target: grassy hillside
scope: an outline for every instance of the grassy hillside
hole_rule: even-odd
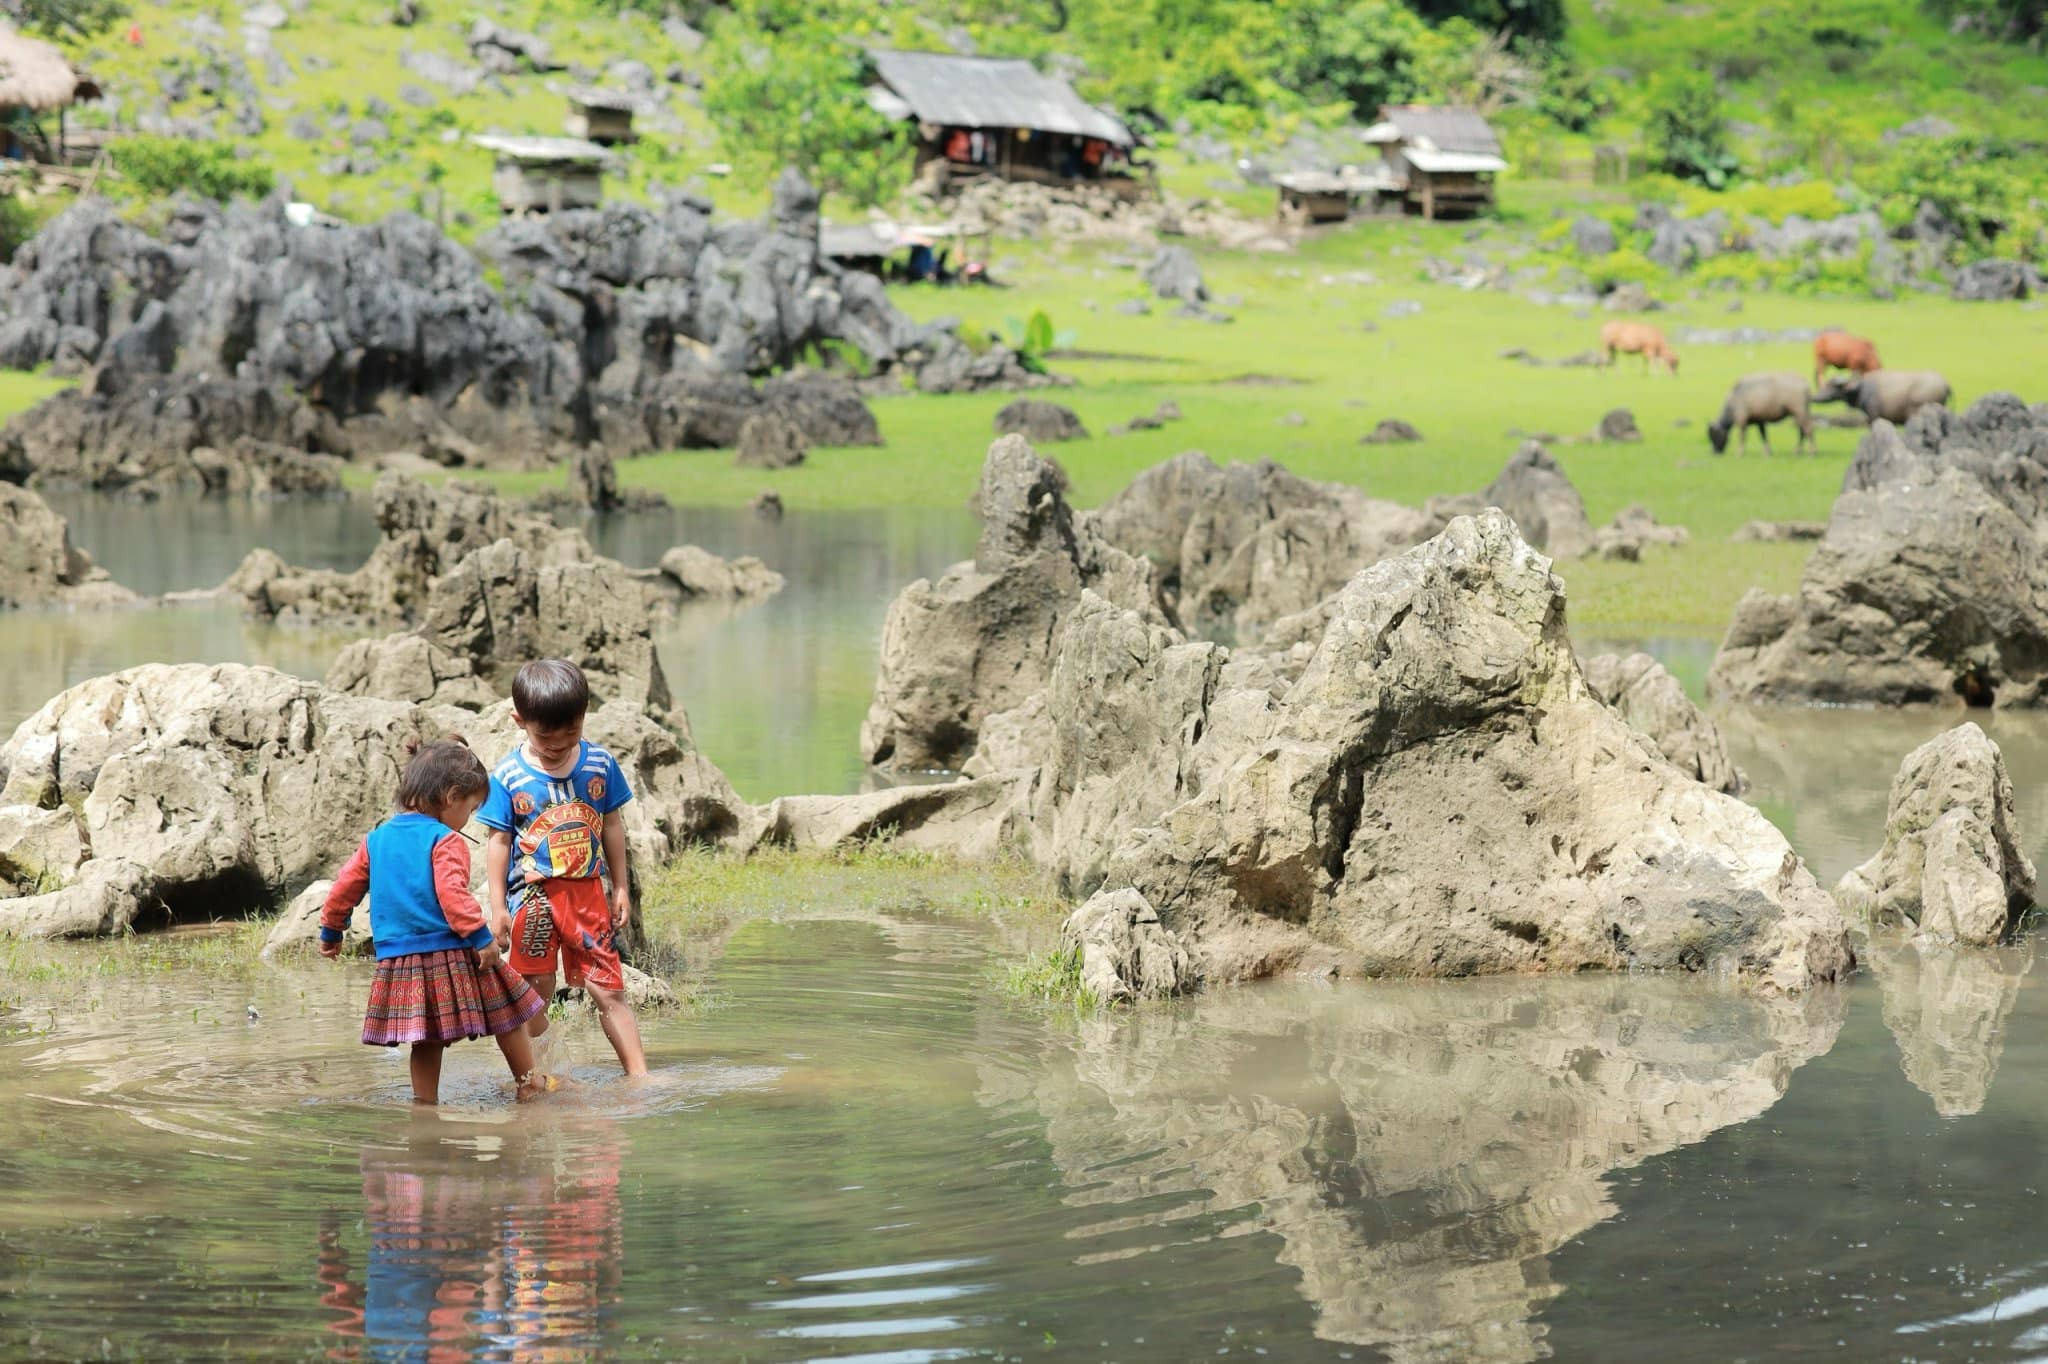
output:
[[[1914,0],[1827,0],[1811,7],[1771,0],[1571,0],[1561,52],[1503,63],[1468,25],[1410,34],[1416,22],[1383,0],[1339,10],[1357,31],[1293,34],[1263,6],[1219,0],[1182,9],[1119,11],[1096,0],[1075,0],[1072,24],[1056,33],[1025,11],[975,0],[929,0],[886,12],[822,8],[807,18],[832,40],[940,45],[947,34],[969,34],[984,50],[1081,59],[1083,88],[1096,97],[1194,90],[1180,107],[1159,107],[1162,172],[1177,193],[1213,195],[1230,180],[1230,159],[1278,143],[1297,127],[1346,115],[1306,82],[1351,73],[1344,88],[1445,98],[1502,89],[1529,101],[1501,117],[1523,178],[1584,172],[1595,142],[1635,143],[1661,80],[1706,66],[1721,78],[1744,169],[1757,176],[1801,169],[1832,178],[1869,171],[1898,154],[1882,135],[1914,117],[1939,116],[1969,135],[2036,138],[2048,93],[2048,58],[2023,47],[1953,34]],[[630,198],[689,181],[737,210],[758,206],[766,188],[759,164],[712,127],[696,85],[715,79],[711,51],[678,40],[648,12],[603,0],[426,0],[416,25],[392,25],[390,0],[326,0],[288,5],[268,60],[243,27],[243,5],[196,0],[138,0],[130,15],[142,41],[130,44],[127,24],[75,50],[121,100],[117,117],[132,128],[149,114],[208,124],[315,203],[360,219],[400,206],[438,215],[461,235],[490,220],[489,158],[466,142],[475,132],[559,133],[563,87],[607,81],[612,64],[633,59],[650,67],[670,110],[625,157],[626,172],[609,191]],[[404,65],[405,53],[475,66],[464,36],[479,17],[541,36],[570,71],[497,75],[459,95]],[[778,19],[759,0],[736,11],[714,9],[702,21],[730,47],[754,40],[748,25]],[[1560,104],[1593,114],[1577,132],[1560,125]],[[704,175],[709,164],[738,161],[750,172],[726,178]],[[1134,13],[1160,29],[1151,41],[1131,28]],[[365,175],[345,168],[349,157],[377,167]],[[108,111],[86,108],[77,117],[89,123]]]

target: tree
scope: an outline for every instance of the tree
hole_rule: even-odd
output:
[[[105,30],[128,13],[125,0],[0,0],[0,11],[16,29],[58,37],[68,36],[89,37]]]
[[[804,11],[757,4],[741,6],[719,24],[713,38],[705,106],[732,161],[771,176],[794,165],[824,193],[839,193],[864,206],[887,200],[901,187],[901,160],[906,141],[902,125],[887,120],[865,102],[861,51],[842,40],[840,27]]]

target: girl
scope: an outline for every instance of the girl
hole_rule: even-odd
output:
[[[462,830],[490,790],[488,773],[464,741],[451,737],[423,745],[407,740],[409,757],[396,798],[401,811],[372,830],[337,875],[321,915],[320,954],[338,958],[351,911],[368,894],[377,963],[361,1040],[368,1045],[411,1044],[409,1063],[415,1104],[436,1104],[443,1051],[450,1042],[489,1035],[497,1038],[522,1100],[550,1088],[548,1077],[536,1074],[526,1021],[544,1013],[545,1001],[506,965],[469,885],[470,861]]]

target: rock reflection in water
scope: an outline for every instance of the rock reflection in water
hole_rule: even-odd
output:
[[[1880,984],[1883,1019],[1898,1045],[1902,1070],[1909,1081],[1929,1096],[1940,1116],[1953,1118],[1977,1114],[1984,1106],[2003,1051],[2006,1023],[2033,962],[2033,942],[1998,948],[1924,947],[1910,938],[1874,932],[1863,955]]]
[[[1376,984],[1335,990],[1292,986],[1228,991],[1179,1008],[1084,1023],[1073,1049],[1035,1078],[985,1072],[985,1101],[1019,1100],[1015,1085],[1031,1084],[1073,1206],[1099,1208],[1080,1259],[1120,1259],[1200,1236],[1221,1221],[1225,1236],[1270,1231],[1318,1312],[1318,1337],[1379,1348],[1395,1360],[1527,1361],[1548,1355],[1534,1311],[1557,1291],[1544,1257],[1613,1213],[1604,1176],[1768,1111],[1784,1093],[1792,1071],[1831,1047],[1846,1012],[1846,994],[1826,988],[1794,1001],[1753,998],[1692,981],[1578,979]]]
[[[619,1308],[622,1278],[622,1227],[619,1179],[623,1140],[609,1124],[576,1133],[550,1132],[551,1150],[540,1150],[511,1125],[481,1128],[467,1138],[426,1130],[400,1149],[371,1145],[361,1149],[362,1227],[369,1246],[360,1258],[345,1245],[343,1231],[359,1217],[353,1209],[329,1209],[319,1221],[318,1278],[333,1333],[364,1343],[364,1357],[376,1359],[569,1361],[586,1359],[605,1346]]]

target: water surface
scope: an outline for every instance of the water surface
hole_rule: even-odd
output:
[[[1754,999],[1701,981],[1627,977],[1248,987],[1109,1019],[1040,1013],[988,989],[987,966],[1008,936],[974,920],[889,912],[863,919],[758,923],[741,930],[704,980],[717,1005],[699,1018],[650,1021],[651,1083],[623,1088],[592,1025],[573,1021],[554,1057],[579,1083],[538,1107],[514,1108],[487,1043],[453,1050],[440,1112],[409,1113],[402,1056],[355,1043],[368,967],[164,967],[109,985],[62,974],[106,948],[37,948],[14,954],[0,1031],[0,1357],[338,1359],[1392,1359],[2019,1359],[2038,1356],[2048,1327],[2048,1261],[2038,1193],[2048,1175],[2048,1006],[2026,950],[1925,962],[1884,957],[1877,977],[1795,1001]]]

